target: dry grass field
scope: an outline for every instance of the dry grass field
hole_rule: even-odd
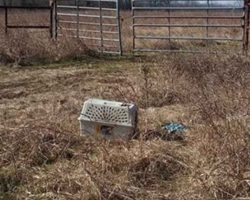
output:
[[[45,33],[31,33],[24,31],[12,31],[7,38],[1,33],[0,40],[0,150],[0,199],[72,199],[77,199],[148,200],[225,200],[232,199],[237,200],[250,199],[250,89],[250,58],[237,54],[209,54],[158,54],[143,56],[105,57],[96,55],[78,41],[63,39],[57,42],[51,41]],[[135,102],[139,107],[139,139],[128,141],[108,141],[92,138],[80,137],[78,118],[84,101],[91,97],[122,101]],[[189,127],[184,139],[167,141],[160,134],[161,125],[170,122],[181,122]],[[124,33],[129,36],[130,32]]]

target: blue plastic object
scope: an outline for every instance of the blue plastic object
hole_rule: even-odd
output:
[[[162,126],[162,129],[168,131],[170,133],[184,133],[187,129],[188,128],[184,125],[179,123],[169,123],[167,124]]]

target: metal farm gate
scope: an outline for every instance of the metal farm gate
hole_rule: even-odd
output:
[[[237,52],[242,51],[247,52],[249,36],[249,0],[184,0],[180,1],[174,0],[154,0],[150,1],[144,0],[132,0],[133,34],[133,50],[136,52],[206,52],[212,52],[228,50]]]
[[[120,10],[118,0],[57,0],[56,11],[57,31],[56,29],[57,36],[71,37],[76,38],[83,40],[87,47],[94,49],[99,52],[104,53],[117,54],[122,55],[121,29],[120,24]]]

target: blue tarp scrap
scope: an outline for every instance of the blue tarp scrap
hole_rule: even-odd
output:
[[[183,132],[187,131],[188,128],[184,125],[179,123],[169,123],[167,124],[162,126],[162,130],[168,131],[168,133],[185,133]]]

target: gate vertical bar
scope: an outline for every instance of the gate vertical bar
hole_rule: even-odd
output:
[[[245,53],[246,49],[246,41],[247,25],[247,9],[248,11],[247,7],[249,7],[245,4],[247,4],[247,0],[244,0],[244,16],[243,29],[242,44],[242,51],[244,55],[246,52]]]
[[[132,11],[132,33],[133,37],[132,35],[133,39],[132,43],[133,47],[132,47],[134,51],[135,49],[135,25],[134,27],[135,22],[135,18],[133,17],[135,17],[134,14],[135,14],[134,9],[134,0],[131,1]]]
[[[53,35],[54,39],[57,39],[58,33],[58,23],[59,25],[58,20],[58,13],[57,15],[58,11],[57,9],[58,3],[57,5],[57,0],[55,0],[53,3],[53,17],[54,15],[53,19],[54,17],[53,27],[54,31],[53,29],[54,37]]]
[[[54,2],[52,2],[52,4],[50,6],[50,36],[52,39],[54,35],[53,32],[53,22],[54,16],[53,18],[54,12],[53,13],[54,6]]]
[[[104,50],[103,48],[104,44],[103,43],[103,24],[102,20],[103,22],[102,17],[102,0],[99,0],[99,12],[100,26],[100,31],[101,45],[101,50],[102,54]]]
[[[122,26],[121,28],[120,15],[120,5],[119,0],[116,0],[116,15],[118,28],[119,36],[118,34],[119,40],[119,52],[121,57],[123,53],[122,47],[122,43],[121,30]]]
[[[247,20],[248,18],[247,25],[247,39],[246,43],[247,47],[247,52],[248,54],[249,42],[249,37],[250,23],[250,8],[249,10],[250,6],[250,2],[248,0],[247,4],[248,10],[248,14],[247,12],[248,17]]]
[[[9,33],[8,32],[8,9],[9,8],[5,7],[5,34]]]
[[[168,29],[169,33],[168,36],[169,34],[169,49],[171,49],[171,38],[170,40],[171,36],[171,24],[170,26],[171,22],[171,10],[169,9],[168,12],[168,21],[169,25]],[[171,7],[171,0],[168,1],[169,5],[169,8]]]
[[[209,26],[208,28],[209,24],[209,13],[210,15],[209,10],[210,4],[209,0],[207,0],[207,12],[206,25],[207,25],[206,30],[206,38],[210,37],[209,36]],[[209,44],[209,40],[207,40],[206,43],[207,52],[209,49],[208,48]]]
[[[76,7],[77,11],[76,9],[77,15],[77,25],[76,29],[77,33],[76,32],[77,35],[78,40],[79,38],[79,27],[80,29],[79,24],[79,20],[80,22],[79,15],[79,0],[76,0],[76,5],[77,3]]]
[[[249,0],[247,0],[246,4],[247,10],[247,20],[246,35],[246,54],[248,54],[249,42],[249,36],[250,22],[250,9],[249,8],[250,4]]]

